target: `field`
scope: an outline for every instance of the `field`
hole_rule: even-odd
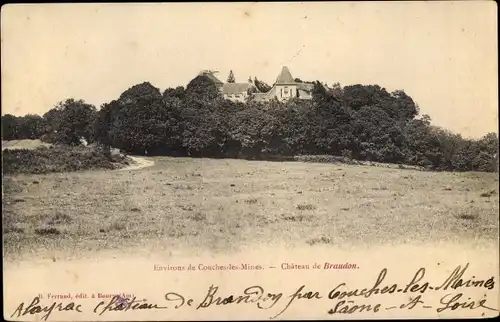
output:
[[[47,147],[51,146],[51,144],[43,142],[42,141],[37,139],[38,140],[23,139],[25,140],[18,140],[2,141],[2,150],[9,149],[34,149],[43,146]]]
[[[252,245],[272,245],[290,247],[332,246],[338,248],[367,245],[410,244],[432,241],[463,243],[470,241],[494,240],[498,238],[498,173],[443,173],[373,167],[368,166],[290,162],[276,162],[155,157],[153,166],[127,171],[109,170],[31,175],[23,174],[4,178],[3,220],[5,258],[13,260],[29,256],[63,258],[92,257],[95,251],[140,249],[144,253],[166,248],[205,250],[227,254]]]

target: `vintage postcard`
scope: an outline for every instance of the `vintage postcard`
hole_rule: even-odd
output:
[[[499,316],[499,214],[497,5],[492,1],[450,1],[442,2],[181,3],[145,4],[12,4],[1,7],[3,295],[4,319],[13,321],[304,320],[423,318],[486,318]]]

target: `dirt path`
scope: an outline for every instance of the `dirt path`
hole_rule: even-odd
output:
[[[155,162],[151,160],[148,160],[144,158],[141,157],[127,156],[135,162],[135,164],[128,165],[128,166],[121,169],[120,168],[121,171],[130,170],[136,170],[152,166],[156,163]]]

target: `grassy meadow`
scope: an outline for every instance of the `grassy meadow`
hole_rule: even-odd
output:
[[[492,240],[498,238],[498,173],[439,173],[355,165],[290,162],[278,162],[155,157],[153,166],[129,171],[113,170],[98,170],[72,173],[24,174],[4,176],[3,193],[4,257],[13,259],[32,254],[66,254],[57,256],[81,257],[99,250],[126,250],[136,247],[146,252],[169,247],[203,249],[218,252],[230,252],[244,246],[259,244],[314,247],[320,245],[345,246],[438,241],[466,242],[470,240]]]

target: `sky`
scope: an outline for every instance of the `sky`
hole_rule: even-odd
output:
[[[402,89],[419,105],[421,113],[430,115],[433,123],[468,137],[480,137],[488,132],[498,132],[497,22],[496,3],[492,1],[463,1],[459,2],[397,2],[219,3],[115,4],[12,4],[1,7],[2,114],[24,115],[28,113],[44,114],[58,102],[69,98],[82,99],[97,106],[116,98],[129,87],[147,80],[162,91],[169,87],[184,86],[203,69],[219,70],[218,78],[225,81],[231,69],[237,81],[244,82],[251,76],[272,84],[283,66],[288,66],[293,76],[306,80],[319,80],[330,85],[338,81],[343,86],[355,84],[377,84],[391,91]]]

